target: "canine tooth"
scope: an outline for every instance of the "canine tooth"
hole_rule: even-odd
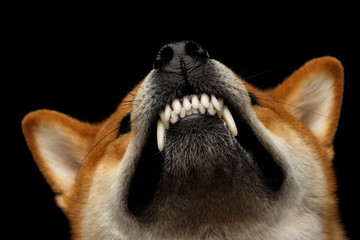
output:
[[[220,98],[218,99],[217,99],[219,103],[220,107],[220,109],[222,109],[224,105],[224,99]]]
[[[166,121],[165,116],[165,110],[161,110],[159,113],[160,118],[164,123]]]
[[[207,110],[210,115],[215,115],[216,113],[215,108],[214,110],[213,104],[210,103],[209,106],[208,110]]]
[[[188,98],[187,100],[186,96],[183,101],[183,106],[187,112],[189,109],[190,111],[191,107],[192,107],[190,102]]]
[[[230,111],[226,105],[224,105],[223,110],[223,114],[222,116],[231,132],[232,132],[234,136],[237,136],[238,133],[236,125],[234,120]]]
[[[175,123],[178,121],[178,114],[174,111],[171,112],[170,122],[174,124]]]
[[[167,105],[166,103],[165,109],[165,113],[164,117],[165,115],[165,120],[168,121],[170,120],[171,108],[168,103]]]
[[[160,120],[158,120],[157,123],[157,142],[159,151],[163,151],[165,144],[165,135],[166,131],[164,123]]]
[[[202,105],[206,108],[208,108],[210,103],[209,97],[208,95],[203,93],[201,96],[201,99],[200,100]]]
[[[180,101],[178,99],[174,99],[176,100],[173,100],[172,105],[173,111],[177,114],[179,114],[181,110],[182,107]]]
[[[192,98],[192,107],[195,109],[199,109],[200,105],[200,103],[198,98],[195,94]]]
[[[161,110],[159,113],[161,121],[164,123],[166,129],[170,128],[169,127],[169,122],[170,121],[166,120],[165,115],[165,110]]]
[[[216,110],[219,111],[221,110],[221,108],[220,104],[217,99],[214,95],[211,95],[211,103]]]

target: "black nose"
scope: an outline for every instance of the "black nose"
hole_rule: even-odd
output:
[[[204,64],[209,57],[208,52],[199,44],[193,41],[181,41],[177,42],[171,43],[162,47],[157,54],[156,58],[154,62],[154,69],[160,69],[165,71],[182,73],[184,72],[190,71],[196,67],[200,66],[200,65]]]

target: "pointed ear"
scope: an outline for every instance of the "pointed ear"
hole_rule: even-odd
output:
[[[332,57],[321,57],[308,62],[277,87],[271,93],[273,98],[280,102],[285,103],[285,108],[294,116],[306,125],[324,146],[332,147],[333,139],[337,128],[342,102],[344,78],[343,68],[340,62],[336,59]]]
[[[66,212],[66,205],[63,197],[70,193],[78,171],[84,158],[88,151],[97,132],[97,128],[91,124],[84,123],[60,113],[54,111],[44,110],[39,110],[28,114],[23,120],[22,125],[24,135],[28,145],[39,168],[54,192],[58,194],[56,198],[58,205]]]

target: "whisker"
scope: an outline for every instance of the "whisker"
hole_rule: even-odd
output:
[[[265,101],[267,101],[284,105],[299,109],[299,110],[314,114],[330,119],[330,117],[323,114],[321,114],[321,113],[306,109],[307,108],[300,107],[296,105],[284,102],[279,101],[272,99],[258,97],[256,96],[252,93],[248,91],[244,90],[240,90],[242,94],[244,94],[248,96],[253,99]]]
[[[330,118],[330,117],[320,113],[309,110],[295,105],[284,102],[279,101],[271,99],[262,98],[254,96],[251,97],[253,97],[260,100],[273,102],[276,103],[292,107],[299,109],[303,111],[305,111],[309,113],[315,114],[326,118]]]
[[[85,156],[81,164],[81,167],[85,161],[90,153],[94,150],[97,145],[98,147],[98,143],[99,144],[107,137],[119,128],[117,127],[113,129],[107,133],[98,141],[93,145]]]
[[[105,139],[110,135],[116,131],[117,131],[119,127],[117,125],[116,127],[112,129],[109,131],[98,140],[89,150],[84,157],[81,163],[77,174],[76,179],[78,178],[78,174],[80,171],[82,167],[86,161],[86,160],[91,152]],[[105,126],[101,129],[106,129],[108,126],[116,121],[118,121],[127,115],[125,113],[125,115],[117,117],[112,121],[110,122]]]
[[[277,71],[281,69],[281,67],[277,68],[275,68],[267,70],[261,71],[263,72],[258,72],[252,75],[245,77],[247,76],[243,76],[241,77],[245,80],[249,80],[247,79],[258,77],[258,76],[268,74],[268,73]]]
[[[331,194],[328,194],[324,195],[315,196],[311,195],[306,195],[306,197],[315,198],[326,198],[330,196],[331,196]]]

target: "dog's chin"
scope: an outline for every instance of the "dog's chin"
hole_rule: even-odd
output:
[[[221,176],[223,178],[232,178],[236,173],[233,171],[240,165],[246,164],[241,159],[248,161],[251,160],[232,134],[226,126],[225,122],[216,116],[198,114],[185,117],[170,127],[166,135],[166,144],[163,152],[164,160],[164,177],[176,179],[179,188],[186,186],[189,181],[200,181],[204,179],[217,179]]]

